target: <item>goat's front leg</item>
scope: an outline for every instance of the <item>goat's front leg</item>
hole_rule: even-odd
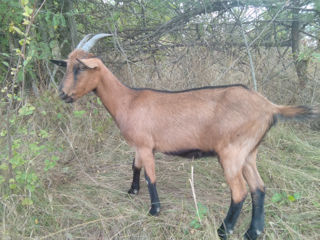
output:
[[[145,178],[148,185],[148,188],[151,201],[151,207],[149,211],[149,214],[153,216],[159,215],[160,211],[160,202],[157,191],[156,184],[155,165],[155,161],[153,153],[151,149],[142,149],[144,150],[139,150],[137,155],[143,166],[145,170]]]
[[[134,194],[134,195],[138,194],[140,187],[140,179],[141,165],[137,160],[136,162],[134,157],[132,165],[133,174],[133,178],[131,186],[129,190],[128,191],[129,194]]]
[[[157,191],[156,186],[156,182],[152,182],[150,178],[147,173],[146,171],[145,174],[145,178],[147,182],[148,186],[149,193],[151,201],[151,207],[149,211],[149,214],[153,216],[155,216],[159,215],[160,211],[160,202]]]

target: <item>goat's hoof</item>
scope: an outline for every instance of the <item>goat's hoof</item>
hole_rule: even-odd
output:
[[[128,194],[137,195],[139,193],[139,189],[130,188],[128,191]]]
[[[149,211],[149,215],[154,216],[158,216],[160,213],[160,206],[156,206],[152,205],[151,209]]]
[[[218,235],[221,240],[227,240],[227,235],[225,231],[224,225],[222,224],[217,231]]]
[[[244,240],[256,240],[259,236],[260,234],[261,236],[262,231],[261,231],[257,229],[249,229],[245,234],[244,236]]]

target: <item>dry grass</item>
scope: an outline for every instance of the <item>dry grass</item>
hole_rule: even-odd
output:
[[[159,194],[162,205],[162,211],[159,217],[151,217],[147,215],[150,203],[147,187],[142,178],[141,190],[138,196],[128,196],[126,192],[130,186],[132,175],[131,165],[134,153],[122,139],[113,121],[93,95],[88,96],[73,105],[66,105],[57,98],[55,92],[47,92],[39,99],[27,99],[36,107],[36,111],[18,124],[36,132],[43,128],[50,133],[48,138],[55,147],[63,146],[63,151],[54,152],[61,158],[55,167],[47,172],[43,171],[44,161],[48,156],[43,154],[34,159],[32,165],[40,177],[36,191],[32,194],[33,204],[29,206],[22,206],[21,201],[25,193],[8,194],[8,190],[2,189],[1,206],[1,239],[122,239],[217,239],[216,231],[229,208],[230,194],[217,159],[209,158],[194,161],[157,154],[156,167]],[[314,132],[306,126],[289,123],[272,129],[261,145],[258,160],[258,166],[267,187],[266,208],[266,228],[262,239],[320,239],[320,143],[319,132]],[[228,72],[224,71],[218,63],[222,57],[212,58],[213,52],[204,56],[196,52],[192,52],[176,64],[167,59],[158,64],[159,78],[154,69],[154,65],[133,65],[131,70],[135,72],[135,82],[137,86],[178,89],[214,84],[224,84],[233,82],[250,84],[247,65],[238,65]],[[267,56],[257,64],[257,69],[261,69],[259,84],[271,99],[284,103],[292,98],[289,85],[293,72],[283,73],[281,81],[263,85],[262,79],[268,71],[278,71],[268,66]],[[245,203],[234,234],[230,239],[241,239],[251,221],[251,205],[249,197]],[[192,227],[192,221],[197,219],[192,193],[189,181],[191,165],[194,167],[195,190],[198,202],[205,206],[206,210],[199,228]],[[25,143],[41,141],[38,135],[23,135],[15,131],[13,138],[21,138]],[[273,197],[277,192],[285,196],[299,194],[300,198],[292,202],[285,197],[278,201],[273,201]],[[117,72],[127,84],[132,85],[131,76],[125,68]],[[0,138],[0,149],[6,149],[6,138]],[[232,60],[224,61],[225,69],[232,65]],[[74,113],[80,110],[86,110],[81,117]],[[312,98],[315,103],[319,102],[319,96]],[[5,122],[0,122],[0,127],[5,129]],[[307,85],[317,84],[317,80]],[[47,115],[40,114],[45,110]]]

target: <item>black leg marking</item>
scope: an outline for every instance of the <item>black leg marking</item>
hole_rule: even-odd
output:
[[[226,217],[221,225],[218,230],[218,234],[220,238],[221,239],[226,240],[228,235],[228,234],[232,234],[233,230],[234,227],[239,216],[245,199],[238,203],[235,203],[232,199],[231,204]]]
[[[129,194],[134,194],[134,195],[138,194],[140,187],[140,175],[141,169],[136,167],[135,166],[135,159],[133,159],[132,169],[133,171],[133,178],[132,182],[131,187],[128,191]]]
[[[260,191],[262,190],[258,189],[256,191],[251,193],[252,201],[252,219],[250,227],[246,233],[244,237],[244,239],[251,240],[256,240],[261,233],[263,232],[264,226],[264,205],[265,191]]]
[[[160,202],[157,191],[156,187],[156,183],[152,184],[150,179],[145,172],[145,178],[147,182],[151,201],[151,209],[149,210],[149,214],[153,216],[155,216],[159,215],[160,211]]]

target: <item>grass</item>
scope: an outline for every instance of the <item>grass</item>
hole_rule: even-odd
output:
[[[55,166],[48,171],[44,171],[44,162],[52,152],[44,151],[34,157],[31,153],[29,168],[33,168],[39,176],[36,189],[32,194],[33,204],[22,205],[22,199],[30,192],[8,190],[5,184],[1,184],[1,239],[160,239],[217,239],[216,231],[229,208],[230,194],[217,159],[209,158],[192,161],[160,154],[156,154],[156,167],[159,196],[162,203],[162,211],[159,217],[151,217],[147,215],[150,203],[146,184],[142,181],[139,195],[133,197],[126,194],[131,182],[132,174],[131,166],[134,153],[124,141],[112,120],[93,95],[73,105],[65,105],[51,93],[46,93],[39,99],[29,99],[29,103],[36,107],[34,113],[24,117],[12,131],[12,139],[21,138],[24,143],[46,141],[63,150],[54,152],[59,158]],[[290,123],[280,124],[269,132],[261,145],[258,157],[258,167],[267,187],[266,206],[266,225],[263,239],[320,239],[320,141],[319,132],[313,132],[307,126]],[[230,239],[241,239],[251,221],[251,204],[249,197],[245,203],[234,233]],[[197,217],[189,181],[191,166],[194,166],[194,177],[197,200],[204,208],[201,225],[193,225]],[[0,149],[7,149],[6,137],[0,137]],[[22,135],[18,130],[23,125],[31,134]],[[38,134],[42,128],[50,134],[44,139]],[[5,130],[5,123],[1,122],[0,128]]]

